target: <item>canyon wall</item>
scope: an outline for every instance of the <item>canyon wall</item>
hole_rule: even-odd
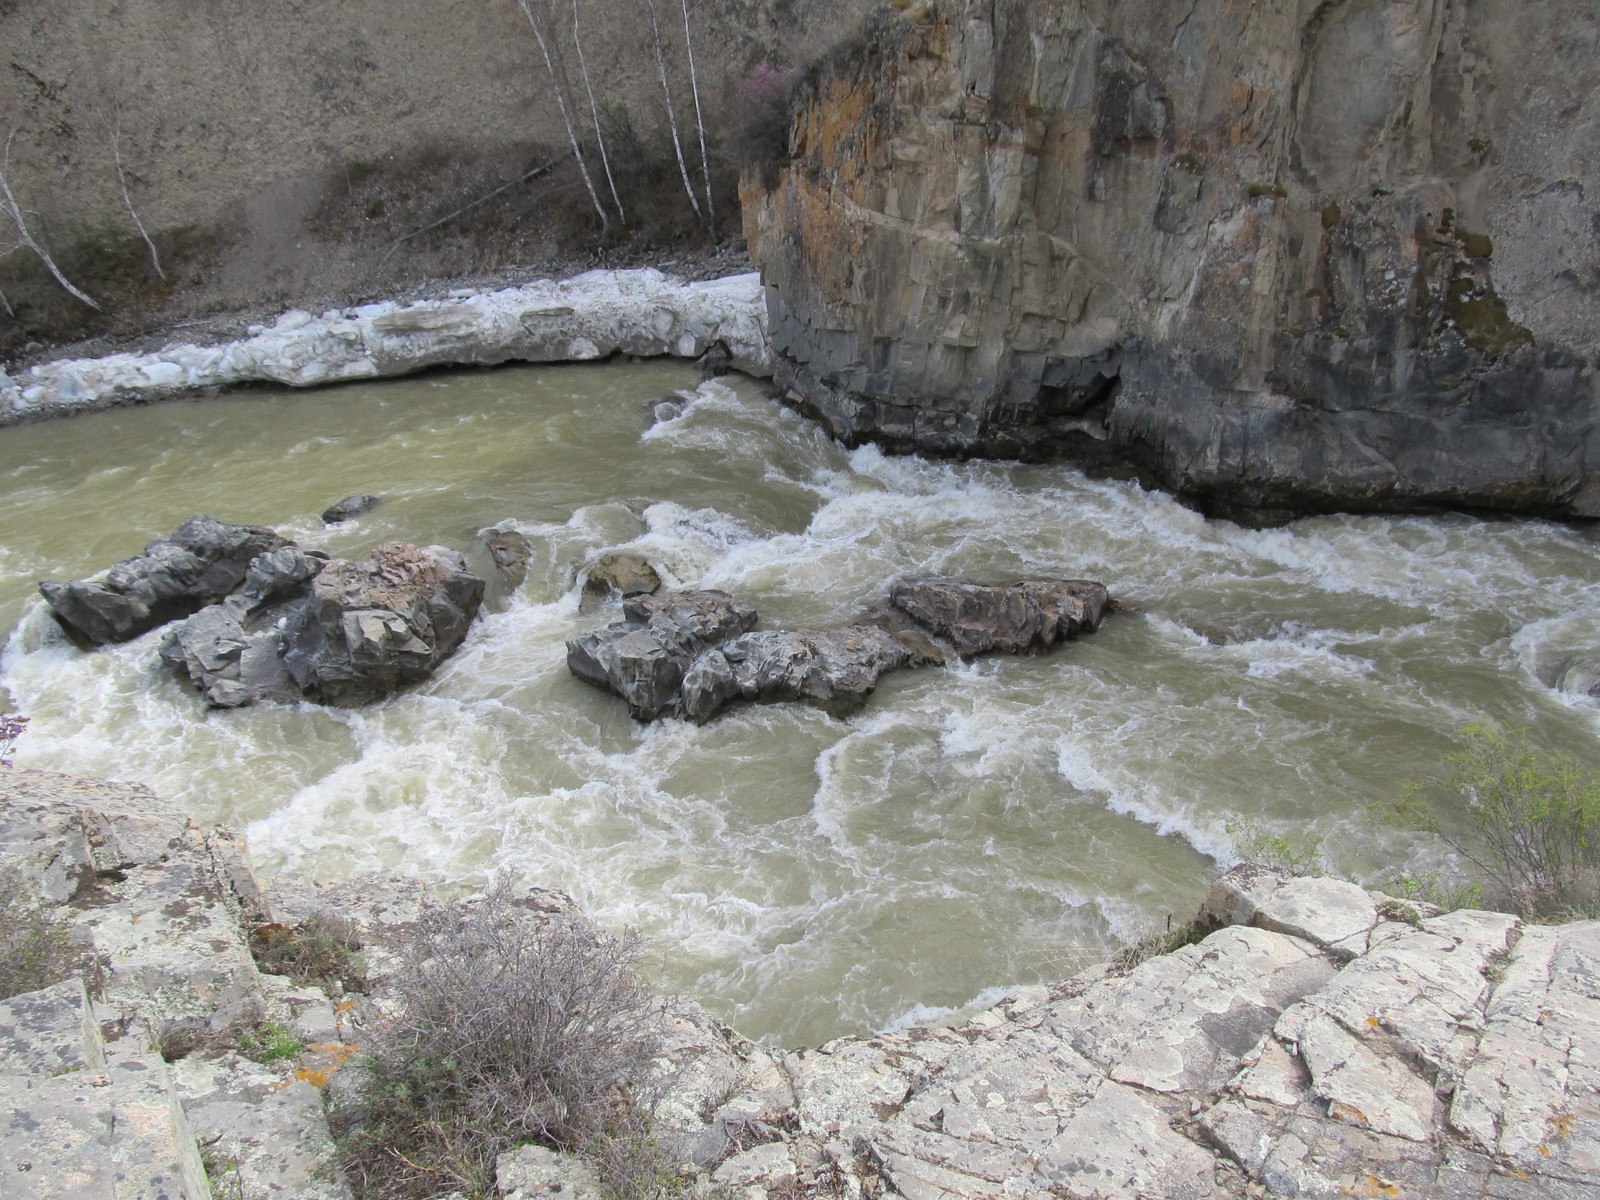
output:
[[[1600,11],[1582,0],[1050,0],[941,0],[883,9],[797,91],[786,155],[745,172],[746,234],[766,280],[780,377],[792,400],[843,438],[940,453],[1125,460],[1212,511],[1261,517],[1316,510],[1475,507],[1566,516],[1600,516],[1596,364],[1600,330]]]
[[[603,234],[578,173],[541,51],[518,0],[66,0],[0,0],[0,166],[33,235],[102,313],[67,294],[15,237],[14,223],[0,200],[0,353],[87,334],[126,333],[189,315],[246,308],[325,306],[392,294],[431,280],[558,260],[553,269],[592,265],[598,248],[615,260],[707,239],[684,195],[644,4],[597,0],[528,0],[552,31],[551,51],[597,187],[609,206],[611,193],[594,150],[594,111],[607,133],[629,228]],[[700,0],[690,6],[697,69],[724,234],[738,232],[733,168],[719,151],[743,79],[761,63],[802,61],[856,19],[865,0]],[[681,4],[656,0],[674,103],[696,189],[702,186]],[[576,12],[596,103],[591,111],[571,31]],[[163,279],[140,235],[134,214],[159,248]]]

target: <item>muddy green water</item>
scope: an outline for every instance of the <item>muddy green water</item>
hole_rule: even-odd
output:
[[[1363,808],[1441,761],[1470,720],[1534,727],[1537,742],[1600,763],[1594,684],[1600,676],[1600,576],[1594,531],[1553,525],[1444,518],[1325,518],[1266,532],[1206,521],[1165,496],[1055,468],[939,463],[842,450],[745,381],[704,384],[682,365],[613,364],[455,373],[307,393],[242,395],[0,430],[0,625],[11,632],[0,671],[1,703],[32,716],[18,764],[145,781],[196,815],[244,828],[259,866],[332,876],[377,871],[477,886],[495,872],[568,890],[606,924],[639,926],[655,941],[671,982],[747,1033],[795,1044],[934,1015],[1007,986],[1065,975],[1149,922],[1190,915],[1211,876],[1239,852],[1229,822],[1321,834],[1337,867],[1366,876],[1438,863],[1438,846],[1369,825]],[[197,512],[271,525],[306,544],[355,555],[391,537],[458,547],[489,573],[474,531],[504,521],[537,548],[528,583],[491,603],[460,653],[425,686],[362,711],[297,706],[210,713],[157,663],[159,632],[116,649],[84,654],[66,645],[40,608],[37,579],[91,575]],[[619,702],[568,677],[562,641],[616,613],[580,611],[574,569],[598,551],[641,548],[675,585],[722,587],[756,603],[767,626],[845,622],[902,571],[1099,578],[1142,610],[1049,658],[990,660],[890,677],[863,712],[844,722],[799,706],[742,709],[702,729],[675,721],[635,725]],[[345,494],[371,491],[390,499],[366,518],[326,531],[314,513]],[[646,401],[677,391],[689,402],[681,416],[654,424]]]

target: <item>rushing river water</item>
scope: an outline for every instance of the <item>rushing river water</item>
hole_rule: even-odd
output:
[[[495,871],[570,891],[605,924],[639,926],[658,947],[670,981],[746,1032],[796,1044],[933,1014],[1004,985],[1063,976],[1168,912],[1187,919],[1217,868],[1235,857],[1238,823],[1321,834],[1337,867],[1371,878],[1437,854],[1427,840],[1373,828],[1363,808],[1440,763],[1475,719],[1534,728],[1537,743],[1600,763],[1594,684],[1600,652],[1597,534],[1583,528],[1457,518],[1318,518],[1263,532],[1205,520],[1166,496],[1056,468],[930,462],[841,449],[744,380],[703,384],[681,364],[616,364],[458,373],[300,394],[252,393],[0,430],[0,624],[11,632],[0,680],[31,723],[18,764],[145,781],[199,817],[243,827],[258,865],[333,876],[378,871],[477,885]],[[354,556],[393,537],[460,548],[491,573],[474,531],[501,522],[528,535],[536,550],[529,579],[515,595],[494,597],[460,653],[425,686],[364,710],[272,706],[212,713],[157,663],[159,633],[95,654],[71,649],[42,611],[36,580],[91,575],[197,512],[270,525],[303,543]],[[633,723],[621,703],[568,677],[563,639],[617,616],[615,606],[581,612],[574,568],[598,551],[638,547],[675,585],[721,587],[757,604],[766,627],[845,623],[902,572],[1098,578],[1140,609],[1048,658],[999,658],[890,676],[864,710],[845,722],[799,705],[739,709],[706,726]],[[314,513],[341,496],[367,490],[389,497],[373,514],[326,531]],[[680,390],[690,400],[680,415],[653,424],[648,400]]]

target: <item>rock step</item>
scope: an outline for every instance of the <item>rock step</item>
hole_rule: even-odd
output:
[[[105,1070],[105,1055],[99,1027],[82,979],[75,977],[52,987],[0,1000],[0,1075],[53,1077],[77,1070]]]
[[[151,1052],[131,1048],[109,1056],[100,1070],[81,1069],[54,1076],[0,1076],[0,1110],[9,1113],[0,1123],[0,1178],[4,1178],[6,1200],[211,1200],[212,1195],[194,1138],[164,1062]]]

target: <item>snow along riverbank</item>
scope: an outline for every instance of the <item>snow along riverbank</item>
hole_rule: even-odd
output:
[[[772,371],[765,302],[759,276],[753,273],[688,284],[647,268],[590,272],[562,281],[544,281],[493,291],[452,293],[449,297],[404,304],[385,302],[312,314],[292,309],[243,339],[206,346],[174,344],[152,353],[122,353],[95,359],[61,360],[38,364],[13,377],[0,367],[0,423],[164,398],[193,390],[260,382],[302,387],[409,374],[430,366],[598,360],[614,354],[698,358],[720,342],[727,347],[732,368],[762,378]]]

